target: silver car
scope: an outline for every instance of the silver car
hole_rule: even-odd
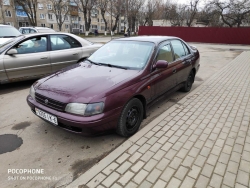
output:
[[[23,80],[27,80],[39,78],[63,68],[76,63],[80,62],[89,56],[95,51],[103,45],[99,44],[92,43],[82,38],[72,34],[64,33],[56,33],[37,33],[19,36],[8,41],[0,46],[0,84],[19,81]]]

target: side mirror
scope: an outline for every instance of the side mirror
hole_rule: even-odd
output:
[[[164,60],[158,60],[154,66],[152,67],[156,69],[157,68],[167,68],[168,66],[168,62]]]
[[[9,55],[13,55],[18,53],[16,49],[11,49],[5,54]]]

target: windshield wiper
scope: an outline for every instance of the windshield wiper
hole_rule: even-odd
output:
[[[103,65],[105,66],[118,68],[127,70],[127,68],[122,66],[109,64],[101,63],[98,64]]]
[[[96,65],[100,65],[100,64],[91,60],[87,58],[85,60],[89,61],[91,63]]]
[[[100,63],[94,62],[91,60],[87,58],[88,59],[84,59],[86,60],[93,64],[97,65],[101,66],[100,65],[104,66],[113,67],[119,68],[127,70],[127,68],[125,67],[120,66],[116,65],[108,64],[104,63]]]

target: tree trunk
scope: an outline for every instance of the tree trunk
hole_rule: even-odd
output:
[[[116,15],[115,19],[115,23],[112,29],[113,33],[117,28],[117,25],[119,20],[119,16],[121,15]]]
[[[3,24],[6,24],[5,19],[3,7],[2,2],[0,0],[0,5],[2,12],[1,10],[3,20]]]
[[[107,34],[107,21],[105,17],[105,11],[102,10],[101,13],[103,20],[105,24],[105,37]]]
[[[60,32],[62,29],[62,24],[58,24],[59,30]]]
[[[132,17],[132,26],[131,31],[134,32],[135,32],[135,25],[136,17]]]

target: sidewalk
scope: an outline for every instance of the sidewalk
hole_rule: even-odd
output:
[[[245,188],[250,187],[250,75],[250,52],[243,52],[243,53],[176,104],[166,111],[140,131],[129,139],[88,171],[70,184],[67,188],[83,187],[114,188],[124,187],[129,188],[138,187],[145,188],[152,187],[159,188],[164,187],[175,188],[179,187],[186,188],[191,187],[204,188],[202,187]]]

